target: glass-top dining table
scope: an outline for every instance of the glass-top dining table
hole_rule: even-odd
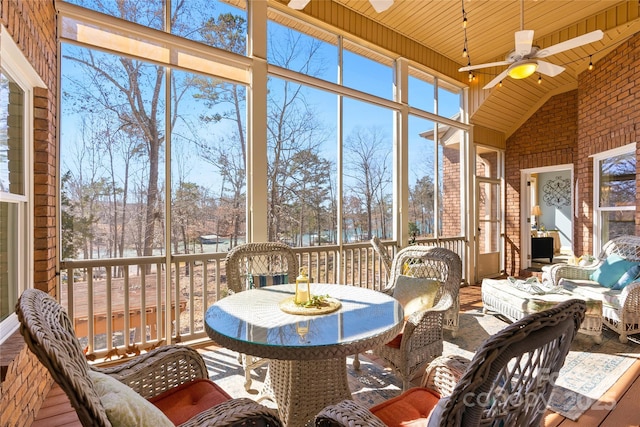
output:
[[[295,284],[278,285],[248,290],[230,295],[219,300],[206,311],[205,328],[210,338],[218,344],[240,353],[271,359],[265,385],[269,395],[273,395],[281,419],[286,426],[293,427],[303,426],[313,421],[313,417],[324,407],[352,397],[348,384],[346,357],[385,344],[400,332],[403,322],[403,307],[392,297],[378,291],[345,285],[311,283],[311,295],[327,295],[332,299],[340,302],[339,307],[330,313],[318,314],[315,308],[304,309],[301,314],[292,314],[285,304],[285,312],[280,305],[295,295]]]

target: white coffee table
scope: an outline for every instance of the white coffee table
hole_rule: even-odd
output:
[[[525,292],[513,286],[505,279],[483,279],[481,292],[483,304],[483,312],[493,311],[498,313],[512,321],[516,321],[528,314],[538,312],[550,308],[558,303],[572,298],[585,300],[587,308],[584,319],[578,332],[587,335],[593,336],[596,343],[602,343],[601,335],[603,318],[602,311],[602,300],[586,299],[581,296],[576,296],[567,290],[539,295]]]

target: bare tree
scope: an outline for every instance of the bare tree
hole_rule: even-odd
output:
[[[223,139],[216,145],[202,145],[200,155],[205,161],[214,167],[222,178],[219,199],[220,203],[216,213],[216,234],[230,236],[230,248],[238,245],[238,237],[243,231],[241,226],[244,222],[243,216],[245,199],[246,174],[244,157],[240,154],[241,144],[237,135]]]
[[[426,175],[417,180],[414,186],[410,188],[409,199],[411,209],[410,214],[410,221],[421,225],[415,231],[421,235],[433,235],[434,231],[434,184],[431,176]]]
[[[315,233],[318,237],[318,244],[322,243],[324,224],[330,225],[331,219],[326,216],[332,216],[331,205],[331,176],[332,166],[330,162],[311,150],[302,150],[294,155],[291,164],[291,168],[287,173],[289,180],[286,184],[292,195],[291,199],[292,203],[287,204],[297,215],[299,245],[303,246],[302,237],[306,230],[315,229]],[[305,218],[308,218],[308,224],[305,223]],[[290,217],[294,216],[293,211]]]
[[[297,154],[305,150],[316,151],[326,138],[324,130],[318,121],[315,106],[306,99],[307,89],[300,84],[271,78],[268,85],[267,140],[268,152],[268,240],[273,241],[282,234],[283,222],[287,220],[282,209],[289,201],[288,197],[291,193],[287,187],[288,173],[291,168],[291,163]],[[323,57],[318,53],[322,42],[307,37],[293,30],[284,31],[276,38],[269,38],[269,53],[271,62],[288,69],[293,69],[309,76],[319,75],[324,68]]]
[[[346,139],[344,144],[345,162],[344,175],[350,179],[346,184],[350,191],[361,195],[363,204],[366,212],[367,239],[372,238],[374,209],[378,209],[380,216],[382,232],[385,232],[385,218],[388,214],[385,204],[387,186],[390,181],[390,169],[389,160],[390,152],[388,139],[379,128],[366,128],[356,127]]]
[[[198,91],[193,97],[203,101],[210,110],[199,117],[203,123],[215,123],[226,121],[233,123],[235,127],[231,137],[214,140],[196,140],[200,155],[205,161],[215,167],[222,178],[220,193],[220,208],[217,213],[220,217],[216,217],[216,232],[219,236],[221,228],[225,228],[224,234],[230,236],[230,247],[237,246],[243,220],[244,192],[246,180],[246,146],[244,117],[246,105],[246,90],[244,86],[209,77],[197,76],[192,81]],[[246,20],[241,16],[225,13],[210,19],[202,26],[199,32],[204,43],[243,55],[246,51]]]

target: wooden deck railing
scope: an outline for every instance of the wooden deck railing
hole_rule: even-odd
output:
[[[168,261],[166,256],[81,260],[66,260],[61,263],[60,300],[73,320],[77,335],[90,358],[104,358],[125,357],[170,341],[179,342],[193,341],[207,338],[203,320],[208,307],[227,293],[224,259],[227,253],[208,253],[171,255]],[[382,262],[368,242],[340,245],[332,245],[294,248],[301,264],[308,267],[310,277],[316,282],[339,283],[379,290],[386,286],[386,275]],[[463,238],[421,239],[416,243],[445,247],[459,254],[464,262],[465,242]],[[171,322],[167,322],[167,288],[169,292]],[[385,241],[393,256],[396,251],[395,241]],[[172,329],[167,333],[166,324]]]

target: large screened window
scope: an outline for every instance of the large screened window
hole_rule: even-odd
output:
[[[393,111],[382,107],[347,98],[344,102],[344,127],[343,154],[344,162],[342,175],[344,179],[343,218],[343,228],[346,241],[370,240],[374,235],[386,239],[393,236],[391,225],[392,215],[392,182],[393,172],[392,163],[393,141]]]
[[[409,222],[409,229],[412,236],[431,237],[450,237],[463,235],[463,225],[460,212],[462,204],[462,160],[460,147],[464,132],[456,128],[410,114],[409,121],[409,201],[410,205]]]
[[[599,253],[602,245],[611,239],[623,235],[635,235],[636,186],[636,142],[623,147],[594,155],[594,212],[595,230],[594,253]]]
[[[385,239],[398,238],[396,216],[401,209],[394,195],[398,183],[408,181],[409,207],[402,217],[416,237],[433,238],[462,235],[463,188],[461,146],[464,139],[462,88],[412,67],[409,80],[411,111],[407,165],[396,162],[403,137],[395,126],[405,106],[398,101],[397,59],[348,38],[317,27],[270,8],[264,16],[251,15],[255,30],[251,32],[245,1],[172,2],[168,12],[162,0],[97,2],[73,0],[89,10],[59,2],[62,41],[61,116],[61,166],[63,259],[119,257],[224,252],[250,238],[284,242],[299,247],[366,241],[375,235]],[[249,57],[247,35],[265,29],[267,42],[252,45],[256,58]],[[120,25],[119,17],[136,24]]]
[[[246,55],[247,20],[246,5],[246,0],[234,0],[230,1],[216,0],[195,0],[166,2],[165,0],[122,1],[116,0],[66,0],[70,3],[155,30],[168,32],[184,38],[239,54]],[[168,19],[165,19],[167,4],[171,4],[171,11]]]
[[[246,217],[246,155],[247,147],[246,124],[246,86],[206,76],[178,71],[173,71],[171,80],[174,84],[171,96],[174,114],[171,126],[171,147],[170,151],[172,178],[171,204],[172,220],[171,226],[173,253],[223,252],[245,241]]]
[[[387,99],[393,99],[394,92],[393,91],[394,84],[393,77],[393,61],[389,58],[362,47],[355,43],[345,40],[343,44],[343,84],[348,87]]]
[[[336,84],[338,76],[338,37],[312,27],[305,33],[287,27],[274,21],[268,21],[267,45],[267,59],[269,63],[306,75],[322,79]],[[275,15],[275,19],[281,18],[281,15]]]
[[[335,95],[272,76],[268,81],[267,144],[268,167],[267,174],[267,193],[268,241],[283,241],[294,246],[312,246],[322,244],[333,244],[337,241],[336,172],[336,130],[329,125],[335,119],[337,103]]]
[[[408,86],[408,102],[411,107],[418,109],[457,121],[464,121],[463,112],[463,93],[462,88],[434,76],[415,67],[409,67]]]
[[[69,244],[62,247],[64,258],[109,258],[127,256],[147,256],[164,253],[165,247],[162,229],[163,193],[166,183],[165,174],[165,82],[165,67],[67,44],[62,46],[61,102],[64,111],[60,121],[62,193],[67,201],[62,210],[69,220],[61,228]]]
[[[461,88],[448,83],[442,79],[438,79],[438,100],[436,113],[441,116],[449,118],[458,121],[464,121],[462,106],[463,98],[463,93]]]
[[[157,42],[158,36],[151,33],[119,45],[124,32],[106,19],[99,20],[89,12],[86,16],[74,9],[63,18],[63,36],[86,46],[62,43],[61,103],[63,112],[60,120],[63,259],[85,259],[161,255],[167,253],[192,253],[225,251],[245,240],[246,214],[246,85],[231,80],[246,81],[246,65],[232,64],[228,56],[214,61],[221,53],[192,49],[188,43],[183,46],[172,44],[165,58],[165,44]],[[191,2],[185,2],[171,16],[175,23],[189,15],[195,33],[190,38],[239,55],[246,54],[246,11],[217,3],[199,10]],[[127,19],[132,10],[137,20],[150,27],[155,15],[163,15],[163,2],[148,2],[140,9],[141,2],[124,2],[112,8],[109,3],[92,3],[99,11]],[[126,56],[106,52],[122,46]],[[102,37],[86,38],[87,29]],[[167,224],[168,208],[172,211],[171,222]],[[166,240],[168,228],[171,242]]]
[[[436,78],[413,68],[409,67],[408,86],[409,84],[408,99],[409,105],[430,113],[435,113],[436,102],[435,93],[435,84]]]

